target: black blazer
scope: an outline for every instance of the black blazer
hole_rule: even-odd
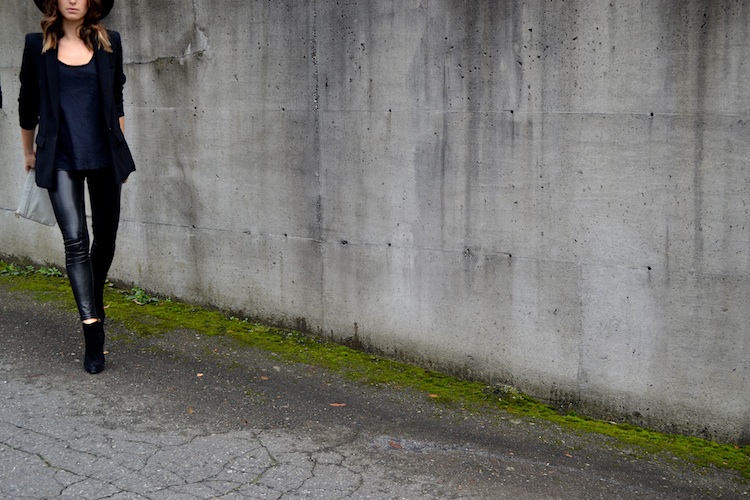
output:
[[[21,128],[33,131],[39,124],[39,129],[36,138],[36,181],[39,186],[50,189],[55,189],[54,168],[60,121],[59,73],[57,55],[57,48],[42,54],[43,38],[41,33],[33,33],[26,36],[20,76],[21,84],[19,99],[19,119]],[[116,182],[121,183],[135,170],[134,161],[119,125],[119,117],[124,116],[123,105],[123,88],[126,78],[123,72],[123,61],[121,40],[118,32],[108,31],[113,51],[109,53],[99,48],[95,49],[93,58],[96,66],[101,92],[105,124],[107,128],[108,145],[112,155]]]

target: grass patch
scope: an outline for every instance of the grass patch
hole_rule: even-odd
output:
[[[365,383],[394,388],[406,388],[418,391],[433,401],[472,411],[501,410],[517,416],[530,417],[559,425],[568,430],[581,433],[595,433],[608,436],[624,446],[637,447],[644,454],[664,454],[704,467],[710,466],[738,471],[744,478],[750,478],[750,447],[718,443],[699,438],[660,433],[626,424],[615,424],[579,416],[573,413],[562,415],[553,407],[540,403],[508,386],[489,386],[483,383],[467,381],[411,365],[387,359],[316,338],[293,330],[277,328],[224,314],[218,311],[152,296],[141,289],[120,290],[110,285],[106,290],[107,317],[121,323],[128,329],[142,336],[160,335],[175,329],[189,329],[210,336],[230,336],[245,346],[277,354],[289,362],[310,364],[338,373],[350,379]],[[0,261],[0,278],[12,289],[29,293],[38,300],[58,303],[67,310],[75,311],[76,307],[66,278],[54,268],[23,267]]]

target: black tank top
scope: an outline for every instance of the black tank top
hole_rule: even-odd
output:
[[[96,66],[92,57],[88,64],[81,66],[70,66],[58,61],[59,71],[59,85],[61,114],[55,167],[59,170],[87,170],[112,167],[112,161],[110,157],[101,102],[101,93],[98,81]]]

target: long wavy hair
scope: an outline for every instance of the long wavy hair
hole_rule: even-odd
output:
[[[100,23],[102,15],[102,0],[83,0],[88,2],[88,9],[78,34],[88,48],[92,50],[99,48],[111,53],[112,48],[108,33]],[[58,8],[58,0],[44,0],[44,16],[41,22],[44,42],[42,53],[57,48],[59,38],[63,35],[62,25],[63,17]]]

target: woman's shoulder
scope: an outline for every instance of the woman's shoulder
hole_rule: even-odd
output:
[[[41,57],[42,53],[43,43],[43,38],[42,33],[28,33],[25,38],[24,55],[24,59],[28,59],[32,58]]]
[[[33,44],[37,44],[41,47],[43,40],[43,34],[40,32],[37,32],[33,33],[27,33],[25,39],[27,45]]]
[[[107,34],[114,50],[118,51],[122,51],[122,45],[120,33],[116,31],[107,29]]]

